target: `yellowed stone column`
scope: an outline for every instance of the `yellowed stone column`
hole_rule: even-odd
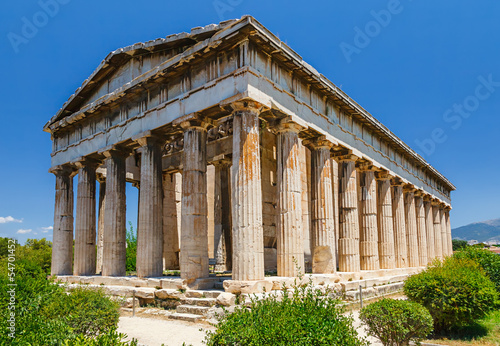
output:
[[[291,277],[297,276],[299,269],[304,271],[304,259],[302,227],[302,190],[299,151],[299,141],[298,134],[302,128],[297,124],[290,122],[282,122],[277,129],[277,176],[278,198],[277,247],[277,268],[278,276]]]
[[[76,163],[78,170],[78,180],[75,231],[74,262],[73,275],[94,275],[96,271],[96,170],[98,162],[88,159],[84,159]]]
[[[376,173],[378,198],[377,199],[378,211],[377,215],[378,219],[378,244],[380,264],[380,269],[394,269],[396,265],[395,260],[395,254],[394,241],[392,201],[391,190],[391,184],[390,180],[392,177],[386,172],[380,171]]]
[[[417,191],[415,194],[415,204],[417,223],[417,230],[418,250],[419,266],[426,266],[428,262],[427,247],[426,222],[425,215],[425,211],[423,199],[423,192]]]
[[[376,270],[380,269],[378,245],[378,231],[377,208],[377,183],[375,179],[375,172],[369,163],[363,163],[358,168],[358,180],[359,184],[358,191],[358,196],[360,208],[360,264],[361,270]]]
[[[141,155],[141,174],[140,187],[138,228],[137,243],[137,277],[159,277],[163,275],[163,190],[162,167],[162,139],[151,135],[136,139],[140,146],[139,151]]]
[[[216,271],[231,271],[232,251],[231,201],[230,174],[231,161],[228,159],[222,159],[213,163],[215,167],[214,200],[214,255],[216,263],[215,268]]]
[[[406,186],[404,190],[405,194],[405,202],[404,200],[405,208],[406,234],[407,239],[408,263],[409,267],[418,267],[419,265],[418,243],[417,230],[417,222],[415,208],[414,187],[410,186]]]
[[[360,271],[360,254],[359,237],[360,235],[359,224],[357,186],[357,173],[355,167],[355,163],[358,157],[351,154],[337,157],[339,164],[339,177],[340,181],[339,188],[340,208],[339,219],[340,226],[339,233],[338,249],[339,263],[339,271],[344,272],[356,272]]]
[[[104,243],[102,276],[125,276],[126,272],[126,187],[126,170],[125,161],[129,153],[115,148],[104,152],[106,168],[106,201],[104,215]]]
[[[96,274],[101,274],[102,270],[103,262],[104,238],[104,218],[105,196],[105,187],[106,185],[104,177],[98,176],[97,178],[99,182],[99,189],[98,210],[97,233],[97,239],[96,270]]]
[[[403,184],[399,179],[394,179],[391,181],[392,189],[392,198],[393,220],[395,252],[396,268],[408,268],[408,254],[406,238],[406,231],[405,210],[404,203]]]
[[[179,256],[180,248],[179,243],[178,220],[176,197],[176,173],[165,173],[163,176],[163,187],[164,191],[163,208],[163,265],[164,269],[173,270],[179,270]]]
[[[434,230],[432,212],[431,199],[429,195],[424,197],[424,209],[426,226],[427,246],[427,251],[428,263],[430,263],[434,260],[435,256],[435,249]]]
[[[450,252],[448,248],[448,244],[447,229],[445,218],[445,213],[443,204],[439,204],[439,213],[440,221],[441,233],[442,249],[443,257],[448,256],[449,256]]]
[[[334,204],[332,177],[331,155],[330,150],[333,144],[322,137],[320,137],[305,143],[309,148],[311,152],[311,179],[312,211],[312,230],[311,234],[312,254],[312,272],[315,274],[328,274],[336,272],[335,235]]]
[[[183,168],[182,183],[181,240],[180,262],[181,278],[187,280],[188,284],[194,282],[196,279],[208,277],[209,273],[208,262],[208,226],[207,181],[207,159],[206,155],[207,129],[208,123],[201,119],[194,117],[188,121],[184,121],[180,124],[184,131],[184,148],[182,158]]]
[[[232,264],[232,279],[241,281],[264,279],[264,249],[262,203],[260,142],[259,129],[259,106],[252,102],[238,102],[233,104],[233,152],[231,172],[232,234],[233,245]]]
[[[56,176],[54,217],[53,236],[51,275],[72,275],[73,242],[73,209],[74,205],[73,194],[73,169],[68,166],[56,166],[49,171]]]
[[[441,224],[439,206],[439,201],[433,199],[432,204],[432,210],[433,224],[434,232],[435,250],[435,254],[436,258],[442,259],[444,257],[443,255],[443,251],[441,231]]]
[[[449,256],[453,255],[452,236],[451,230],[450,213],[451,207],[447,206],[445,209],[444,214],[445,212],[445,221],[447,232],[448,252]]]

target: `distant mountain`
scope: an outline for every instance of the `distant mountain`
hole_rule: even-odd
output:
[[[456,228],[452,230],[452,235],[453,239],[470,240],[477,240],[478,242],[495,241],[500,241],[500,219],[494,219],[481,222],[474,223],[464,226]]]

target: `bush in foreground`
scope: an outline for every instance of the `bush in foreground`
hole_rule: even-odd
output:
[[[235,312],[222,317],[213,332],[208,332],[205,342],[209,345],[339,345],[348,346],[367,345],[367,342],[359,337],[354,327],[352,318],[344,315],[338,300],[329,297],[309,284],[300,287],[296,286],[290,291],[284,289],[278,294],[271,294],[262,299],[252,298],[249,307],[241,306],[236,307]]]
[[[386,346],[398,346],[409,345],[410,341],[418,343],[433,331],[433,321],[429,312],[421,305],[417,303],[402,300],[386,299],[382,299],[363,308],[360,313],[360,319],[367,325],[369,334],[377,338]]]
[[[422,304],[429,311],[434,321],[434,331],[440,331],[463,327],[472,324],[475,320],[483,317],[494,308],[498,298],[494,285],[476,262],[466,259],[459,259],[451,257],[441,262],[437,261],[422,272],[407,279],[404,286],[404,292],[410,300]]]
[[[456,253],[452,256],[458,259],[470,259],[475,261],[482,267],[486,274],[496,286],[496,290],[500,293],[500,256],[496,254],[491,251],[485,249],[481,249],[473,247],[467,247]]]

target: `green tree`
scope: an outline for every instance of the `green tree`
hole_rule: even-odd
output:
[[[126,271],[130,272],[131,271],[136,271],[136,267],[137,245],[137,234],[134,229],[132,224],[129,220],[129,229],[127,229],[126,236]]]
[[[463,240],[453,239],[452,241],[452,245],[453,251],[457,251],[467,247],[468,245],[467,241]]]

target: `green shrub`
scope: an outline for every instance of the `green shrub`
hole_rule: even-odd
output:
[[[410,300],[421,304],[428,309],[434,321],[434,330],[439,331],[463,327],[472,323],[477,319],[484,317],[487,313],[495,307],[498,296],[494,285],[477,263],[471,260],[451,257],[444,260],[444,262],[436,261],[424,271],[407,279],[404,286],[404,292]]]
[[[475,261],[482,267],[486,274],[496,286],[496,290],[500,293],[500,256],[488,250],[471,247],[467,247],[458,252],[454,253],[454,257],[460,259],[465,258],[470,259]]]
[[[64,346],[127,346],[125,345],[134,346],[138,345],[136,338],[129,342],[123,341],[128,335],[122,333],[118,333],[115,331],[108,331],[108,332],[95,337],[90,337],[81,335],[74,339],[68,340],[65,341]]]
[[[466,248],[469,246],[467,242],[468,241],[463,240],[453,239],[452,242],[452,250],[454,251],[458,251],[462,249]]]
[[[390,346],[396,346],[409,345],[410,341],[416,342],[418,345],[433,329],[433,321],[429,312],[421,305],[417,303],[402,300],[386,299],[382,299],[363,308],[360,313],[360,319],[367,325],[369,334],[379,339],[383,345]]]
[[[310,283],[301,287],[295,287],[290,291],[283,289],[282,294],[273,293],[262,299],[252,297],[249,306],[237,306],[233,314],[226,314],[220,318],[215,331],[208,333],[205,341],[207,345],[348,345],[367,345],[366,341],[360,338],[352,324],[352,318],[344,315],[344,311],[340,306],[338,301],[325,295],[319,290],[313,288]]]

